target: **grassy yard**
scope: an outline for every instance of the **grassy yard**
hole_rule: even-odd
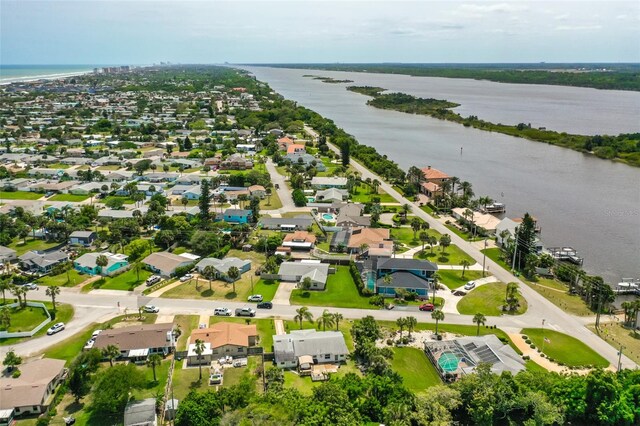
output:
[[[46,319],[46,315],[42,309],[33,307],[18,309],[11,309],[11,325],[8,331],[29,331]],[[37,337],[45,335],[47,330],[52,323],[57,322],[68,322],[73,318],[74,310],[72,305],[56,303],[57,311],[53,311],[51,302],[43,302],[48,309],[53,319],[50,323],[46,325],[36,333],[33,337],[0,339],[0,346],[12,345]]]
[[[243,274],[242,278],[235,282],[236,291],[234,293],[232,284],[221,280],[214,280],[209,287],[209,281],[203,278],[196,280],[191,280],[172,289],[164,293],[161,297],[169,298],[194,299],[228,300],[245,302],[250,294],[262,294],[264,301],[271,301],[277,290],[279,282],[262,280],[254,276],[252,270]],[[250,283],[253,278],[253,291]]]
[[[578,316],[587,316],[595,314],[589,308],[581,297],[577,295],[572,295],[567,292],[565,286],[562,290],[555,288],[557,283],[552,280],[554,287],[548,286],[544,279],[539,279],[538,283],[533,283],[524,279],[524,281],[527,285],[551,302],[565,311]]]
[[[591,366],[606,368],[609,364],[609,362],[589,347],[574,337],[548,329],[534,328],[527,328],[522,330],[522,334],[528,336],[535,345],[547,356],[557,362],[562,363],[568,366]]]
[[[189,337],[192,331],[198,327],[199,316],[195,315],[177,315],[174,317],[174,321],[181,331],[181,334],[178,339],[176,343],[176,350],[181,351],[186,350]]]
[[[146,269],[140,268],[139,273],[139,280],[138,277],[138,272],[133,268],[132,268],[114,277],[105,277],[104,280],[105,283],[100,286],[100,289],[122,290],[127,291],[131,291],[144,282],[152,273]]]
[[[87,195],[86,195],[64,194],[56,194],[48,199],[48,201],[54,201],[75,202],[80,202],[85,200],[89,198],[91,196]]]
[[[354,192],[352,193],[350,197],[353,202],[363,203],[367,203],[372,202],[373,197],[378,197],[381,203],[397,203],[397,201],[390,195],[380,189],[378,190],[378,194],[373,193],[371,189],[367,185],[363,185],[354,188]]]
[[[594,325],[590,325],[588,328],[599,336],[617,350],[619,350],[621,345],[624,346],[623,353],[625,355],[635,362],[640,364],[640,333],[635,333],[631,330],[623,327],[620,323],[616,322],[609,323],[601,322],[600,326],[600,330],[597,330]]]
[[[443,284],[449,288],[449,289],[453,290],[465,285],[469,281],[475,280],[483,277],[481,271],[472,271],[466,270],[462,278],[462,271],[454,270],[439,270],[438,275],[440,276],[439,283]],[[486,274],[486,276],[490,276],[492,274]]]
[[[503,259],[502,250],[496,247],[497,248],[492,248],[481,250],[481,252],[485,253],[487,257],[495,262],[507,271],[511,271],[511,266]]]
[[[44,240],[38,239],[30,239],[28,237],[25,243],[23,240],[14,240],[8,247],[12,249],[16,250],[18,256],[19,256],[29,251],[40,251],[48,249],[56,246],[60,244],[55,242],[49,242]]]
[[[274,189],[270,197],[266,196],[260,202],[259,206],[261,210],[274,210],[282,208],[282,203],[277,193]]]
[[[458,302],[457,307],[458,311],[462,314],[473,315],[477,313],[481,313],[488,316],[498,316],[502,314],[501,306],[505,304],[506,289],[507,285],[503,283],[490,283],[482,285],[471,291]],[[518,299],[520,304],[517,310],[513,314],[523,314],[527,309],[527,301],[519,294]]]
[[[55,276],[49,275],[44,276],[40,278],[36,281],[39,285],[48,286],[71,287],[76,285],[86,280],[89,276],[85,275],[81,275],[78,271],[74,269],[70,269],[69,271]]]
[[[104,166],[99,166],[98,169],[100,171],[116,171],[123,167],[120,165],[102,165]]]
[[[447,224],[446,227],[454,233],[465,240],[470,241],[477,241],[482,239],[482,237],[478,236],[473,237],[472,235],[467,232],[461,230],[457,227],[456,226]]]
[[[105,204],[110,200],[114,199],[118,199],[123,201],[123,204],[133,204],[136,202],[135,201],[128,197],[124,196],[109,196],[105,198],[101,201]]]
[[[443,251],[438,248],[434,248],[433,253],[427,248],[423,251],[418,252],[414,256],[415,259],[429,260],[438,264],[460,265],[463,260],[467,260],[472,264],[476,264],[475,260],[463,251],[456,245],[452,244]]]
[[[9,191],[11,192],[4,191],[0,191],[0,200],[36,200],[42,198],[44,194],[37,193],[33,192],[19,191]]]
[[[411,347],[397,347],[393,349],[394,356],[390,366],[403,378],[404,384],[409,390],[418,393],[425,390],[428,387],[441,384],[441,380],[435,368],[422,350]]]
[[[305,395],[311,395],[313,389],[324,382],[313,382],[310,376],[301,377],[296,372],[290,371],[285,371],[284,374],[285,381],[284,386],[287,388],[293,388]],[[349,373],[353,373],[361,375],[360,371],[354,365],[353,361],[348,361],[344,364],[341,364],[337,373],[330,376],[333,377],[342,377]]]
[[[296,305],[323,306],[328,306],[350,308],[375,309],[375,306],[369,304],[369,298],[360,295],[347,266],[339,266],[336,271],[336,274],[329,275],[325,290],[319,291],[314,290],[306,291],[298,289],[294,290],[291,295],[290,302]]]
[[[61,163],[57,162],[59,163],[54,163],[46,165],[45,167],[51,169],[66,169],[70,167],[70,165]]]
[[[174,396],[176,399],[180,400],[184,399],[191,390],[202,391],[213,390],[216,388],[208,385],[208,375],[209,369],[205,366],[202,367],[202,381],[199,380],[199,368],[183,368],[183,362],[176,362],[172,379]]]
[[[162,394],[164,391],[168,377],[168,372],[171,361],[169,360],[164,360],[160,365],[156,366],[156,381],[153,380],[153,370],[149,367],[144,365],[136,367],[144,373],[145,383],[143,387],[132,392],[134,398],[138,400],[148,398],[155,398],[157,394]]]
[[[412,228],[408,226],[404,226],[406,227],[391,228],[390,233],[392,239],[409,247],[415,247],[423,245],[419,238],[420,231],[416,233],[416,239],[414,239],[414,233]],[[429,236],[435,236],[439,241],[441,234],[434,230],[430,229],[426,231]],[[437,253],[437,248],[435,248],[433,253]],[[429,250],[427,245],[424,250]]]

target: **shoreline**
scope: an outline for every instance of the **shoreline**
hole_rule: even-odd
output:
[[[12,77],[5,79],[0,80],[0,85],[8,85],[14,83],[21,83],[32,82],[40,80],[52,80],[66,78],[81,75],[85,75],[89,74],[93,72],[92,70],[88,70],[84,71],[78,71],[65,73],[51,74],[36,75],[19,77]]]

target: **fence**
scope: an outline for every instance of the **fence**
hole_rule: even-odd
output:
[[[16,332],[0,331],[0,339],[9,338],[31,337],[53,320],[47,308],[43,303],[35,302],[26,302],[27,306],[43,308],[48,318],[30,331],[26,332]],[[4,305],[8,308],[11,308],[19,306],[18,302],[7,305]]]

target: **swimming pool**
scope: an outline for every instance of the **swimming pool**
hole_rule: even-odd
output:
[[[335,216],[333,214],[325,213],[323,214],[322,215],[322,219],[326,221],[333,221],[335,220]]]
[[[441,354],[440,358],[437,360],[438,364],[442,369],[443,371],[448,372],[453,372],[457,370],[459,363],[459,359],[454,353],[450,352],[446,352]]]

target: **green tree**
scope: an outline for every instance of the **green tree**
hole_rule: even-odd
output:
[[[462,260],[461,260],[460,264],[462,267],[462,272],[461,277],[464,278],[465,271],[471,264],[470,260],[464,259]]]
[[[326,309],[325,309],[320,317],[318,317],[317,322],[318,327],[322,327],[323,331],[326,331],[327,326],[332,326],[334,322],[333,323],[334,319],[333,314],[332,314]]]
[[[342,166],[346,168],[347,167],[349,166],[350,162],[350,146],[349,142],[345,141],[340,145],[341,160]]]
[[[216,426],[220,424],[220,419],[224,412],[224,408],[225,404],[224,399],[226,394],[222,392],[214,392],[212,391],[200,392],[193,390],[179,403],[175,422],[176,426]]]
[[[444,312],[440,309],[435,309],[431,314],[432,319],[436,320],[435,321],[435,331],[436,337],[438,334],[438,327],[439,321],[440,321],[444,320],[445,316]]]
[[[153,373],[153,381],[157,383],[156,371],[156,367],[161,364],[162,360],[162,359],[161,355],[157,354],[152,354],[150,355],[149,355],[146,361],[146,365],[152,369]]]
[[[240,276],[240,272],[238,268],[234,266],[230,267],[227,273],[227,275],[231,280],[233,287],[233,292],[236,293],[236,290],[235,283]]]
[[[202,353],[203,355],[205,349],[205,345],[203,341],[199,339],[196,339],[195,344],[195,352],[197,356],[199,367],[199,381],[203,380],[202,379],[202,364],[200,361],[202,358]]]
[[[6,306],[1,306],[0,309],[0,329],[4,330],[8,330],[11,325],[11,315],[8,307]]]
[[[210,189],[210,185],[209,181],[205,179],[201,183],[201,192],[198,204],[199,204],[200,218],[202,223],[206,223],[210,218],[210,208],[211,198]]]
[[[14,350],[10,349],[6,354],[2,364],[6,367],[7,367],[10,372],[14,370],[14,368],[15,368],[22,363],[22,358],[16,354]]]
[[[446,248],[451,244],[451,238],[449,234],[443,234],[441,237],[439,242],[441,247],[441,250],[443,253],[446,252]]]
[[[99,274],[102,274],[103,270],[103,268],[107,266],[108,264],[108,258],[104,255],[99,255],[96,259],[96,264],[99,268]]]
[[[517,282],[511,282],[507,284],[505,295],[505,299],[506,305],[509,311],[514,311],[517,307],[519,303],[518,298],[518,290],[519,288]]]
[[[411,334],[418,323],[416,318],[412,316],[408,316],[407,318],[406,316],[405,324],[407,328],[408,332],[408,337],[411,338]]]
[[[274,392],[276,393],[282,391],[285,381],[283,371],[279,368],[275,367],[271,367],[266,371],[265,376],[267,388],[267,391]]]
[[[477,336],[479,336],[479,332],[480,328],[481,325],[485,325],[486,321],[486,317],[481,313],[476,313],[473,318],[473,320],[472,320],[474,324],[477,324]]]
[[[113,367],[113,361],[119,357],[120,357],[121,353],[121,352],[118,346],[114,345],[108,345],[102,349],[102,356],[108,360],[110,364],[111,367]]]
[[[414,242],[416,240],[418,231],[420,231],[422,225],[422,221],[417,217],[414,217],[411,221],[410,225],[413,231],[413,238]]]
[[[208,265],[203,269],[202,274],[209,282],[209,290],[212,291],[212,280],[216,278],[217,276],[217,271],[212,265]]]
[[[10,291],[11,289],[11,282],[9,278],[1,278],[0,276],[0,291],[2,292],[3,300],[3,304],[6,304],[6,291]]]
[[[140,389],[144,384],[144,377],[141,371],[133,364],[119,364],[111,368],[103,371],[97,379],[93,394],[92,410],[96,413],[101,413],[111,415],[121,415],[130,397],[130,392],[136,389]]]
[[[403,317],[401,317],[396,320],[396,324],[398,327],[399,331],[400,339],[402,338],[402,334],[404,329],[407,324],[407,322],[405,318]]]
[[[307,291],[310,289],[313,283],[311,278],[310,277],[306,277],[300,282],[300,286],[302,290]]]
[[[313,322],[313,316],[308,307],[303,306],[297,309],[296,310],[296,314],[294,317],[294,321],[298,322],[301,330],[303,327],[303,321]]]
[[[527,212],[523,218],[521,225],[517,227],[515,241],[516,239],[515,252],[515,264],[518,269],[523,269],[526,263],[527,255],[535,251],[535,241],[536,237],[535,228],[535,223],[532,217]]]
[[[60,293],[60,288],[57,286],[53,285],[53,286],[48,287],[46,291],[46,295],[51,297],[52,301],[53,310],[55,311],[56,309],[56,298]]]
[[[422,249],[420,250],[424,253],[425,244],[428,243],[429,239],[429,234],[425,231],[421,231],[419,235],[419,238],[422,244]]]
[[[339,329],[339,327],[340,321],[344,319],[343,315],[339,313],[334,313],[333,316],[333,323],[335,324],[336,330],[337,332]]]

